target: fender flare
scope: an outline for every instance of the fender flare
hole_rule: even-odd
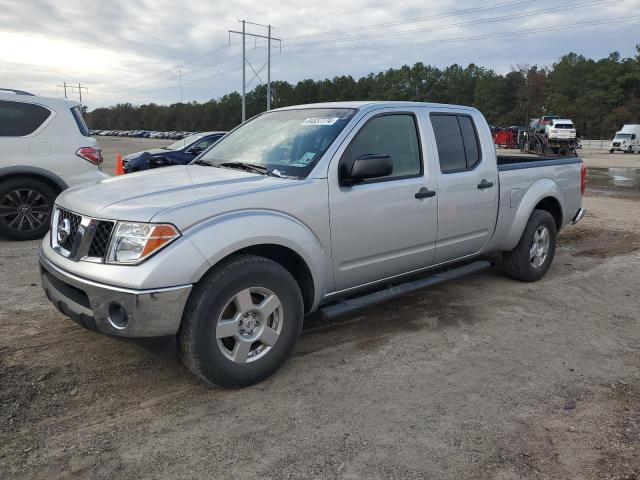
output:
[[[211,268],[230,255],[246,248],[262,245],[277,245],[292,250],[305,262],[313,280],[314,294],[312,310],[316,308],[320,300],[332,283],[331,262],[327,262],[327,251],[319,239],[307,225],[282,212],[273,210],[251,209],[252,210],[231,211],[211,218],[187,228],[183,233],[201,253]],[[260,225],[255,230],[259,235],[251,235],[252,225]],[[202,274],[192,281],[199,281]]]
[[[512,250],[518,243],[529,219],[533,211],[540,201],[546,198],[550,197],[556,200],[559,204],[564,218],[566,218],[566,213],[564,210],[564,196],[562,191],[557,183],[551,179],[547,178],[543,178],[531,185],[520,201],[509,230],[503,243],[501,250],[506,251]]]
[[[21,175],[41,177],[52,183],[61,191],[65,190],[70,187],[58,176],[50,171],[38,167],[26,166],[12,166],[8,167],[0,168],[0,180],[9,176],[17,176]]]

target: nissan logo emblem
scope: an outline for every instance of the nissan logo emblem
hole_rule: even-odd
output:
[[[58,224],[57,233],[57,239],[59,244],[65,243],[71,234],[71,224],[69,219],[65,218]]]

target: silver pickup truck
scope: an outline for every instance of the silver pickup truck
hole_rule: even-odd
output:
[[[317,311],[331,318],[496,264],[513,278],[534,282],[544,275],[553,260],[558,232],[565,225],[579,221],[586,211],[581,207],[585,178],[583,162],[578,158],[497,157],[489,128],[481,113],[470,107],[420,103],[376,102],[344,102],[291,107],[264,113],[246,122],[187,165],[136,173],[65,191],[57,199],[50,231],[39,248],[42,282],[47,296],[60,311],[90,330],[125,338],[176,336],[182,359],[191,371],[210,384],[241,386],[258,382],[278,370],[295,346],[306,314]]]

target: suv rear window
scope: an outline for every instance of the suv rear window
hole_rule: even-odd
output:
[[[43,106],[28,103],[9,101],[0,101],[0,137],[17,137],[24,136],[34,133],[49,117],[52,112]]]
[[[555,124],[554,123],[553,128],[558,129],[573,129],[573,125],[571,124]]]
[[[71,108],[71,111],[81,134],[88,137],[90,136],[90,132],[83,118],[82,113],[79,107],[76,106]]]

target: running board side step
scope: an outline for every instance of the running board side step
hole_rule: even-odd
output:
[[[415,291],[483,270],[491,266],[491,262],[484,260],[480,260],[466,265],[448,270],[412,281],[394,285],[382,290],[360,296],[342,300],[324,306],[319,309],[319,313],[327,320],[353,313],[357,311],[407,294]]]

